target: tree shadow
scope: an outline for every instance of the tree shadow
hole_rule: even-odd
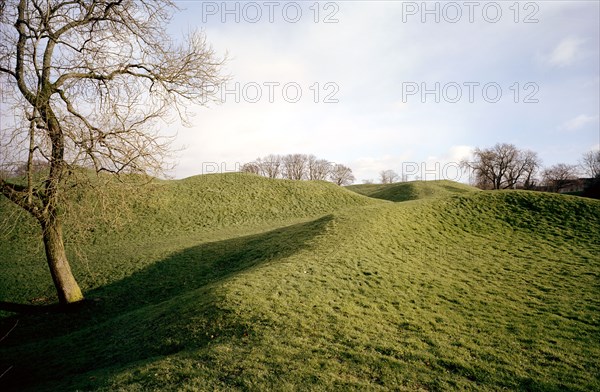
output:
[[[35,314],[57,312],[63,310],[64,308],[57,304],[42,305],[24,304],[16,303],[12,302],[0,301],[0,311],[4,311],[12,313],[27,314]]]
[[[174,254],[122,280],[86,293],[88,299],[74,312],[65,313],[23,314],[0,320],[0,333],[18,319],[20,325],[0,346],[0,369],[12,367],[10,372],[0,379],[0,390],[55,389],[58,382],[64,386],[67,379],[93,370],[111,367],[115,369],[150,358],[208,345],[216,333],[223,338],[246,332],[249,326],[238,324],[230,310],[219,307],[223,296],[219,283],[268,262],[276,262],[310,246],[311,240],[322,232],[331,220],[331,215],[319,219],[258,234],[198,245]],[[185,328],[192,318],[197,328],[187,336],[182,335],[181,328]]]

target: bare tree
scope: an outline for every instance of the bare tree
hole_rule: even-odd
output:
[[[493,147],[488,149],[481,149],[477,148],[474,153],[474,157],[472,161],[464,160],[461,162],[462,166],[471,170],[474,176],[474,181],[475,185],[483,189],[504,189],[515,188],[518,186],[528,188],[532,187],[536,172],[540,165],[540,161],[536,153],[528,150],[521,150],[511,144],[497,144]]]
[[[592,178],[596,178],[596,179],[600,178],[600,150],[594,151],[593,150],[583,154],[582,158],[579,164],[581,168],[585,173],[588,176]]]
[[[343,165],[335,164],[324,159],[319,159],[315,155],[299,154],[290,154],[282,156],[272,154],[264,158],[258,158],[254,161],[243,165],[241,171],[243,172],[254,173],[271,178],[282,178],[294,180],[328,180],[336,183],[339,185],[348,185],[354,182],[355,179],[350,168]]]
[[[308,163],[308,159],[307,155],[303,154],[289,154],[282,157],[283,173],[284,178],[292,180],[301,180],[306,178],[307,167]]]
[[[362,182],[364,184],[374,184],[374,180],[372,179],[363,179]]]
[[[574,180],[577,180],[577,166],[561,163],[559,163],[543,170],[542,177],[544,185],[550,189],[554,192],[559,192],[567,186]]]
[[[257,159],[257,161],[261,170],[261,175],[270,178],[278,178],[282,176],[282,156],[278,155],[271,154],[266,157],[262,159]]]
[[[35,159],[30,162],[17,164],[12,174],[16,177],[26,177],[30,171],[34,174],[37,173],[41,173],[45,171],[45,170],[49,170],[49,165],[48,161],[40,159]]]
[[[307,159],[307,169],[306,178],[310,180],[318,180],[325,181],[329,175],[332,167],[332,164],[326,160],[320,159],[311,154]]]
[[[259,165],[255,162],[251,162],[245,164],[241,166],[240,172],[245,173],[256,174],[260,174],[260,169]]]
[[[541,165],[541,161],[536,153],[530,150],[526,150],[520,152],[520,161],[510,173],[510,180],[524,189],[534,189],[537,183],[536,176]]]
[[[332,168],[329,177],[330,181],[331,181],[338,185],[343,186],[350,185],[356,180],[350,168],[344,165],[340,164],[336,164],[332,166]]]
[[[160,136],[157,125],[174,118],[187,119],[187,105],[191,102],[203,105],[213,98],[214,86],[223,83],[219,73],[222,63],[207,44],[203,35],[198,33],[190,34],[180,45],[167,34],[166,24],[176,7],[172,0],[104,0],[82,1],[46,0],[3,0],[0,16],[0,83],[11,88],[13,107],[20,120],[11,125],[11,129],[2,131],[2,142],[11,146],[10,151],[18,151],[17,157],[27,162],[27,179],[23,182],[0,179],[0,193],[32,215],[41,225],[48,263],[61,305],[81,300],[83,296],[69,266],[64,247],[60,208],[65,187],[74,168],[82,166],[92,168],[97,172],[158,174],[164,168],[169,148],[169,140]],[[45,160],[50,167],[38,182],[34,177],[34,160]]]
[[[400,177],[395,171],[391,170],[384,170],[379,173],[380,177],[380,182],[383,184],[390,184],[396,182],[400,179]]]

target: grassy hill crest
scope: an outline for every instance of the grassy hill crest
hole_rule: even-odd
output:
[[[86,293],[91,302],[76,314],[18,315],[1,314],[0,332],[7,330],[19,319],[18,327],[0,345],[0,369],[15,366],[0,383],[5,390],[224,390],[306,389],[347,390],[594,390],[600,387],[596,366],[599,361],[600,303],[596,284],[600,276],[600,201],[576,197],[519,191],[492,192],[460,191],[426,197],[410,203],[392,203],[368,198],[326,183],[291,183],[250,176],[219,175],[164,182],[156,190],[164,199],[149,195],[135,207],[139,214],[133,226],[124,225],[114,237],[104,232],[96,242],[87,244],[91,264]],[[46,275],[33,273],[32,259],[19,261],[18,250],[13,242],[0,245],[3,299],[24,299],[43,288]],[[234,187],[255,193],[248,201],[242,191],[226,193]],[[195,218],[211,224],[205,227],[195,225]],[[86,276],[86,268],[78,267],[79,277]],[[174,200],[188,201],[169,209]],[[265,202],[255,206],[254,198]],[[238,210],[243,218],[235,221]]]
[[[369,197],[398,202],[428,198],[448,196],[448,195],[479,191],[477,188],[464,184],[447,180],[437,180],[435,181],[416,181],[387,184],[364,184],[347,186],[347,189]]]

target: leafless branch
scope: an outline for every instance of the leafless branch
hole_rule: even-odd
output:
[[[0,379],[6,375],[14,366],[10,365],[12,366],[10,366],[1,374],[0,375]]]
[[[10,334],[17,326],[19,322],[19,320],[17,320],[11,329],[1,338],[0,337],[0,342],[1,342],[7,338]]]
[[[80,168],[92,169],[98,173],[162,175],[169,166],[171,138],[161,133],[161,127],[176,119],[189,125],[190,108],[203,106],[216,99],[214,86],[219,85],[226,79],[219,74],[224,60],[218,57],[208,44],[203,32],[194,32],[180,40],[169,36],[166,27],[176,6],[172,0],[2,0],[0,10],[0,82],[9,86],[6,92],[11,95],[16,120],[0,130],[0,154],[7,152],[16,159],[0,161],[0,169],[26,164],[26,174],[22,179],[0,179],[0,193],[39,220],[45,240],[56,242],[46,249],[58,249],[59,254],[47,255],[55,283],[62,279],[59,275],[63,273],[68,285],[74,288],[73,300],[81,300],[81,294],[66,262],[59,216],[65,193],[79,177],[72,175]],[[33,173],[36,160],[45,160],[48,168],[42,173]],[[59,300],[69,302],[68,293],[62,299],[59,289]],[[65,271],[54,271],[59,264]],[[58,264],[50,259],[63,258]]]
[[[473,171],[475,181],[475,185],[483,189],[510,189],[519,186],[529,189],[533,184],[535,175],[540,165],[540,161],[536,153],[528,150],[522,150],[511,144],[499,144],[487,149],[476,148],[474,152],[474,158],[472,161],[466,160],[461,161],[462,166]]]

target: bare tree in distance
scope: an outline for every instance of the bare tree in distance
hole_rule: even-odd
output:
[[[380,177],[380,180],[381,184],[390,184],[399,181],[400,177],[395,171],[391,170],[384,170],[379,173]]]
[[[334,164],[331,170],[329,177],[331,181],[340,186],[344,186],[351,185],[356,180],[350,168],[344,165],[340,164]]]
[[[279,155],[275,155],[271,154],[261,160],[260,158],[257,160],[259,167],[261,170],[261,175],[270,178],[279,178],[282,174],[282,157]]]
[[[258,166],[260,165],[255,162],[249,162],[251,163],[246,163],[241,166],[240,172],[245,173],[247,173],[259,175],[261,171],[260,167]]]
[[[567,186],[574,180],[577,180],[577,165],[572,165],[561,163],[559,163],[543,170],[542,173],[543,184],[554,192],[559,192]]]
[[[16,161],[14,162],[7,162],[5,158],[3,161],[2,167],[0,170],[3,173],[2,178],[6,179],[10,178],[19,177],[26,177],[30,169],[33,174],[41,173],[46,170],[49,170],[50,165],[47,160],[39,159],[32,159],[31,162]]]
[[[535,152],[528,150],[521,150],[511,144],[499,143],[492,147],[487,149],[476,148],[474,152],[473,161],[463,160],[461,166],[471,170],[474,176],[474,181],[475,185],[483,189],[507,189],[521,187],[528,189],[533,187],[536,173],[540,165],[540,160]]]
[[[307,155],[303,154],[289,154],[282,157],[283,173],[284,178],[292,180],[301,180],[305,178],[307,173],[308,163],[308,159]]]
[[[533,189],[537,182],[536,177],[538,171],[541,165],[541,161],[538,157],[536,153],[530,150],[522,150],[517,154],[517,158],[514,165],[510,167],[507,173],[508,184],[513,184],[508,187],[515,187],[519,186],[525,189]]]
[[[600,178],[600,150],[592,151],[594,150],[584,153],[579,163],[580,168],[582,169],[585,174],[591,178],[596,178],[596,179]]]
[[[275,155],[272,154],[263,158],[257,158],[255,161],[242,165],[241,172],[258,174],[265,177],[272,178],[281,178],[295,180],[305,180],[330,181],[340,185],[349,185],[355,181],[351,169],[343,165],[335,164],[324,159],[319,159],[315,155],[299,154]]]
[[[374,180],[372,179],[363,179],[362,182],[364,184],[374,184]]]
[[[212,86],[223,83],[220,71],[223,60],[217,58],[201,33],[192,33],[179,44],[168,35],[166,26],[177,6],[171,0],[104,0],[82,1],[44,0],[4,0],[0,15],[0,81],[12,94],[12,107],[20,121],[13,124],[0,135],[3,144],[9,143],[12,157],[3,157],[2,165],[14,164],[15,159],[27,162],[26,179],[22,181],[0,179],[0,193],[33,216],[41,225],[47,260],[60,304],[66,304],[83,300],[83,295],[71,271],[65,250],[60,212],[66,184],[74,178],[71,174],[79,167],[93,168],[96,172],[161,174],[167,163],[170,140],[159,135],[158,126],[177,117],[187,124],[189,103],[204,105],[214,98]],[[39,180],[35,175],[34,161],[46,161],[49,168]]]
[[[307,179],[312,180],[316,180],[325,181],[328,177],[332,168],[332,164],[328,161],[324,159],[319,159],[312,154],[307,157]]]

